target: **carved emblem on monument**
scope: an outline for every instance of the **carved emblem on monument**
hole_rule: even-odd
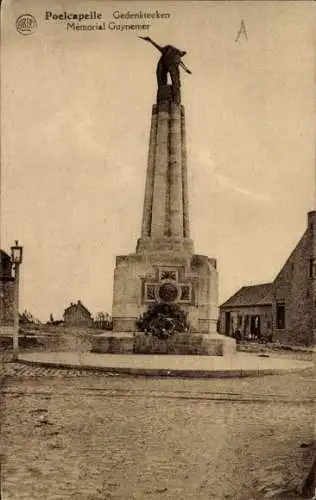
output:
[[[169,303],[170,302],[175,302],[178,298],[179,294],[179,290],[178,288],[175,284],[168,282],[167,282],[163,284],[158,288],[158,294],[160,299],[165,302]]]
[[[173,270],[161,270],[160,273],[160,280],[170,279],[173,280],[177,281],[177,271]]]
[[[149,281],[144,280],[143,302],[158,302],[171,303],[182,302],[187,304],[192,303],[192,287],[191,283],[185,283],[181,282],[180,276],[184,273],[184,269],[166,269],[160,268],[156,270],[155,282],[151,277]]]

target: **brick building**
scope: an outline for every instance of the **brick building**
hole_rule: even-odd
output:
[[[12,331],[14,319],[14,279],[12,269],[12,265],[10,256],[4,252],[5,251],[0,250],[0,334],[12,334]]]
[[[273,288],[274,294],[272,306],[273,323],[273,327],[275,339],[285,342],[296,344],[310,344],[315,343],[316,335],[316,319],[315,315],[316,311],[316,211],[308,213],[308,224],[306,230],[275,279]]]
[[[315,344],[316,334],[316,211],[310,211],[308,215],[307,226],[306,230],[272,283],[241,288],[238,292],[220,306],[220,319],[219,324],[220,332],[231,336],[238,328],[247,337],[249,333],[257,336],[268,337],[271,331],[273,340],[277,340],[283,343],[298,345],[310,345]]]
[[[65,309],[63,316],[64,322],[66,326],[90,327],[93,325],[93,320],[91,314],[87,308],[82,304],[80,300],[76,303],[71,303],[69,307]]]

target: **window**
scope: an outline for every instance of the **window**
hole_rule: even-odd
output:
[[[311,258],[310,260],[309,258],[309,277],[311,278],[316,276],[316,260],[315,258]]]
[[[276,313],[276,325],[277,329],[285,329],[285,304],[283,303],[281,304],[277,304]]]

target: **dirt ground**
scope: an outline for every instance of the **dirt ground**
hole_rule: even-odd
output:
[[[1,416],[2,500],[120,500],[201,499],[262,500],[268,498],[299,499],[301,495],[292,492],[300,488],[311,464],[315,451],[314,436],[315,369],[292,374],[241,379],[202,380],[137,378],[25,366],[9,363],[2,363]]]

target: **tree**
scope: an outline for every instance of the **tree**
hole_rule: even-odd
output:
[[[99,329],[112,330],[112,326],[113,327],[111,315],[109,313],[105,313],[101,311],[96,314],[95,321],[94,320],[95,327]]]
[[[25,309],[19,316],[19,322],[23,324],[40,324],[41,322],[29,311]]]

